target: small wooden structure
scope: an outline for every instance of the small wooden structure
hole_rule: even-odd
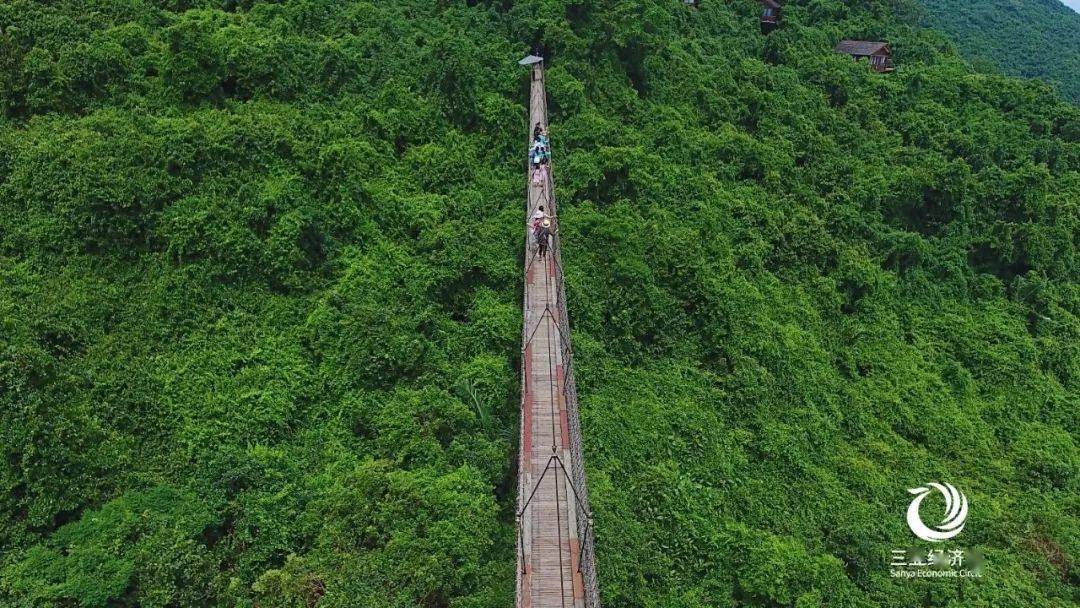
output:
[[[835,48],[836,52],[850,55],[857,60],[864,58],[868,59],[872,70],[879,72],[890,72],[895,69],[891,59],[891,50],[887,42],[870,41],[842,40]]]
[[[762,34],[768,34],[778,26],[781,18],[782,6],[775,0],[761,0],[762,7],[761,24],[761,28]]]

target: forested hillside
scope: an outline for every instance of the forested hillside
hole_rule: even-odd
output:
[[[992,66],[1009,74],[1057,83],[1065,96],[1080,104],[1080,14],[1062,4],[1061,0],[920,0],[925,6],[925,25],[943,30],[951,36],[962,53],[978,65]]]
[[[783,26],[767,38],[759,35],[757,2],[654,0],[400,1],[12,0],[0,6],[0,328],[0,606],[506,607],[513,603],[515,478],[527,76],[514,62],[533,47],[547,57],[554,160],[602,595],[611,608],[736,606],[1073,606],[1080,595],[1080,111],[1042,84],[973,72],[943,37],[897,19],[911,7],[892,0],[787,2]],[[962,544],[986,550],[988,574],[979,581],[890,579],[889,550],[914,544],[903,518],[911,488],[935,479],[962,487],[972,504]],[[884,76],[830,51],[844,37],[890,40],[899,71]]]
[[[524,135],[521,74],[513,62],[524,45],[511,42],[494,10],[429,2],[369,3],[316,0],[289,3],[73,0],[66,2],[10,2],[0,6],[6,62],[1,78],[7,123],[0,134],[0,318],[3,322],[0,487],[0,604],[7,606],[308,606],[444,606],[506,606],[513,592],[515,361],[519,337],[520,143]]]

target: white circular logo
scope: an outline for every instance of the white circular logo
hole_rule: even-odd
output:
[[[966,496],[950,484],[941,484],[931,482],[925,486],[907,490],[916,496],[909,505],[906,516],[907,523],[914,534],[922,540],[933,542],[940,542],[957,536],[963,529],[968,512],[968,502]],[[943,520],[934,529],[925,525],[920,516],[920,507],[922,502],[933,490],[937,490],[944,496],[946,503],[946,514]]]

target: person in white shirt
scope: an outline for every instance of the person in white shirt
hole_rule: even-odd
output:
[[[530,226],[535,229],[539,228],[539,227],[544,218],[552,218],[554,217],[546,213],[543,205],[539,205],[537,209],[532,215],[530,219]]]

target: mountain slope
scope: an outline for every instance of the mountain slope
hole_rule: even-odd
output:
[[[1065,96],[1080,104],[1080,14],[1063,5],[1059,0],[921,0],[926,9],[925,24],[948,33],[965,56],[972,60],[999,68],[1009,74],[1057,83]]]
[[[514,448],[518,392],[526,74],[514,62],[534,47],[546,55],[561,224],[602,594],[610,607],[800,606],[973,606],[1063,608],[1080,600],[1080,124],[1080,112],[1043,84],[972,71],[939,35],[900,24],[895,0],[790,2],[783,26],[767,38],[759,35],[757,2],[703,2],[699,10],[673,0],[402,0],[391,2],[212,0],[13,1],[0,5],[0,101],[0,597],[2,606],[506,607],[514,601]],[[966,492],[972,507],[960,544],[987,552],[985,580],[902,580],[889,576],[889,550],[917,544],[902,519],[912,488],[931,481],[949,482]],[[843,37],[890,40],[898,72],[881,76],[831,50]]]
[[[787,6],[784,26],[765,39],[756,33],[756,4],[716,3],[678,12],[662,2],[619,2],[583,9],[547,35],[561,54],[548,81],[553,91],[564,240],[590,481],[597,521],[600,580],[610,606],[1066,606],[1080,598],[1074,562],[1080,548],[1080,443],[1079,263],[1079,112],[1053,96],[1045,85],[980,74],[940,51],[949,47],[934,33],[907,28],[892,18],[895,3],[814,2]],[[960,546],[983,548],[994,565],[993,582],[894,579],[889,575],[889,550],[918,545],[902,519],[913,487],[939,479],[965,488],[974,506]],[[842,37],[891,41],[899,71],[884,77],[829,50]]]

